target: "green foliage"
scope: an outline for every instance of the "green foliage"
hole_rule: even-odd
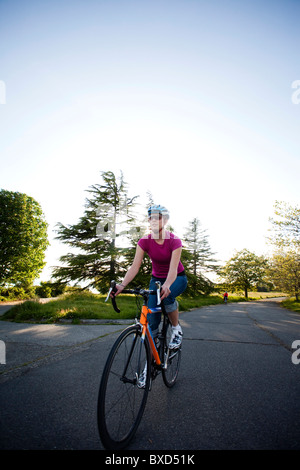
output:
[[[183,239],[184,241],[184,247],[182,253],[182,261],[185,267],[188,280],[188,286],[184,295],[210,294],[213,290],[213,283],[204,275],[209,272],[216,272],[218,268],[216,260],[214,258],[215,253],[212,253],[208,240],[208,236],[206,230],[202,229],[200,221],[196,218],[190,222]]]
[[[225,283],[237,289],[243,289],[245,293],[245,297],[248,298],[248,290],[263,282],[268,264],[267,260],[262,256],[258,256],[246,249],[238,252],[220,269],[219,274]]]
[[[294,298],[289,298],[291,299],[284,300],[281,304],[283,307],[291,310],[300,314],[300,302]]]
[[[271,259],[270,276],[276,286],[284,290],[291,295],[295,295],[297,302],[300,296],[300,208],[292,206],[282,201],[276,201],[275,206],[275,218],[271,218],[270,221],[272,224],[271,235],[268,241],[275,246],[276,250]]]
[[[35,288],[32,286],[28,287],[25,289],[19,286],[16,286],[7,288],[0,287],[0,300],[3,301],[13,301],[18,300],[31,299],[35,297]]]
[[[286,248],[298,251],[299,253],[300,247],[300,207],[294,207],[282,201],[275,201],[275,214],[276,218],[270,218],[270,221],[272,224],[271,234],[269,238],[269,242],[274,245],[279,249]]]
[[[37,286],[30,286],[25,288],[17,286],[7,288],[5,287],[0,288],[0,301],[4,302],[9,301],[22,300],[40,298],[46,298],[57,297],[66,292],[78,291],[81,288],[77,287],[73,287],[58,283],[47,281],[49,282],[42,282]]]
[[[47,298],[56,297],[62,294],[71,288],[69,288],[69,287],[64,284],[62,284],[58,282],[52,282],[50,281],[46,282],[41,282],[40,285],[35,287],[35,295],[41,298]]]
[[[45,264],[44,259],[46,249],[48,245],[47,232],[47,227],[41,207],[34,199],[22,193],[0,190],[0,286],[16,286],[28,290],[41,271]]]
[[[270,275],[274,282],[276,287],[283,290],[291,295],[296,297],[296,301],[299,301],[300,295],[300,257],[295,251],[289,250],[291,251],[283,251],[275,253],[273,255],[270,266]]]
[[[139,287],[143,286],[144,288],[148,287],[150,282],[152,271],[152,264],[150,259],[148,256],[144,256],[140,269],[138,273],[135,277],[130,284],[129,288]],[[131,265],[133,261],[135,254],[136,250],[136,246],[134,246],[123,251],[123,266],[126,272]]]

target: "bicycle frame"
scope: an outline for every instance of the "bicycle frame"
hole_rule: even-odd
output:
[[[145,305],[143,305],[139,322],[141,324],[142,328],[142,341],[143,339],[144,341],[146,334],[148,339],[151,351],[157,366],[160,367],[162,364],[156,347],[148,324],[147,315],[152,313],[151,309],[150,309]]]
[[[150,291],[135,289],[125,289],[121,292],[126,293],[140,295],[144,297],[144,303],[142,307],[140,318],[138,323],[142,326],[142,340],[144,341],[146,336],[147,336],[152,354],[158,368],[162,368],[162,364],[156,347],[148,324],[147,315],[152,313],[152,310],[147,307],[146,300],[151,295],[156,294],[158,298],[158,305],[162,306],[156,311],[161,311],[165,315],[164,307],[160,299],[160,290],[161,286],[160,282],[156,282],[157,287],[157,291]],[[106,301],[109,299],[111,293],[115,291],[116,282],[112,280],[110,289],[107,296]],[[114,310],[118,313],[121,313],[117,306],[115,298],[114,296],[111,298]]]

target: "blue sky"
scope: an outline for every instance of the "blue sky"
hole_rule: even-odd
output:
[[[259,254],[270,252],[265,240],[275,200],[283,200],[293,205],[299,205],[300,105],[292,101],[294,80],[300,80],[299,49],[299,27],[300,1],[125,1],[66,1],[0,0],[0,82],[5,85],[5,102],[0,103],[0,187],[8,190],[26,192],[41,204],[48,222],[51,245],[47,252],[47,267],[42,278],[49,278],[50,268],[68,248],[53,240],[55,223],[75,223],[81,215],[88,187],[101,181],[100,171],[112,170],[118,174],[122,170],[132,195],[141,195],[142,204],[148,189],[156,200],[169,208],[176,233],[182,235],[190,220],[197,216],[207,231],[211,247],[221,261],[229,259],[236,250],[247,248]]]

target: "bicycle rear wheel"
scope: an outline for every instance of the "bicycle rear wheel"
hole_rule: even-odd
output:
[[[171,325],[169,321],[167,322],[165,333],[165,337],[163,347],[164,358],[163,359],[164,363],[164,367],[162,371],[163,380],[166,386],[170,388],[174,386],[178,376],[181,358],[181,346],[178,348],[169,350],[168,346],[170,342],[172,333]]]
[[[140,327],[138,325],[127,328],[123,331],[115,343],[108,357],[103,373],[100,385],[98,399],[98,427],[101,440],[105,448],[118,450],[126,447],[134,436],[142,417],[146,404],[150,383],[150,377],[151,365],[149,344],[147,338],[142,342]],[[139,388],[139,378],[147,363],[147,373],[146,384],[144,388]]]

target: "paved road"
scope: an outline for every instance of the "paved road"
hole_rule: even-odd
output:
[[[300,340],[300,317],[270,301],[212,306],[184,313],[180,317],[184,332],[184,340],[181,370],[176,386],[170,390],[164,386],[160,376],[153,384],[142,422],[129,450],[260,449],[300,449],[300,366],[291,362],[293,340]],[[105,359],[122,325],[29,325],[0,322],[0,337],[6,344],[6,365],[0,365],[0,371],[5,371],[0,377],[1,411],[0,449],[103,449],[98,437],[96,421],[96,405],[99,382]]]

